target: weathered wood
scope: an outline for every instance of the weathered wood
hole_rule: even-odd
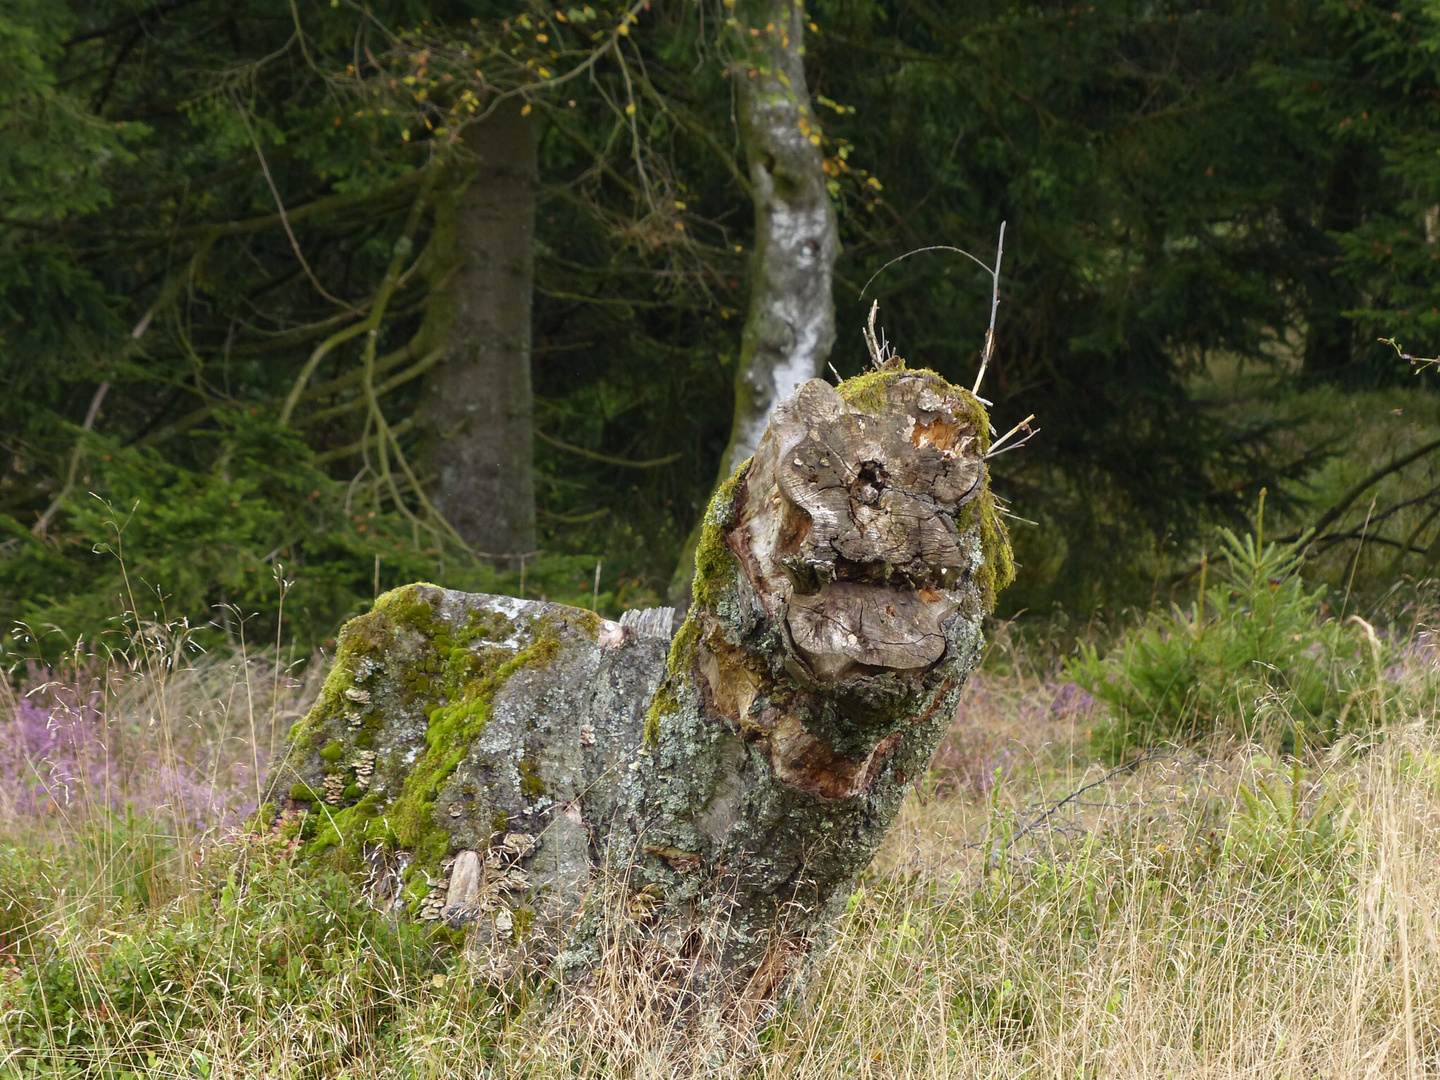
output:
[[[507,971],[522,961],[568,975],[586,972],[621,938],[644,944],[706,986],[747,983],[753,996],[770,995],[801,968],[888,829],[909,784],[925,768],[981,649],[981,623],[1009,570],[1009,550],[986,485],[987,418],[976,399],[928,372],[878,372],[836,387],[814,379],[779,408],[754,457],[715,495],[699,552],[695,605],[671,641],[668,609],[607,621],[582,609],[415,585],[388,594],[346,628],[322,700],[292,734],[292,754],[271,783],[276,798],[298,812],[309,852],[369,866],[373,889],[417,915],[472,926],[477,957]]]

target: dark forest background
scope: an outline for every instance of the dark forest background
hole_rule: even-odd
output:
[[[642,5],[318,0],[10,0],[0,11],[0,614],[32,628],[6,649],[49,652],[104,633],[125,613],[208,626],[204,636],[322,643],[379,591],[414,579],[620,608],[662,603],[728,441],[755,226],[724,33],[734,3],[657,0]],[[1320,525],[1316,567],[1374,588],[1427,578],[1440,555],[1440,492],[1429,471],[1439,423],[1428,376],[1405,356],[1432,357],[1440,346],[1440,19],[1433,3],[1354,0],[1055,3],[819,0],[807,6],[806,72],[843,249],[836,270],[836,372],[850,377],[867,364],[859,330],[872,300],[905,359],[968,386],[975,376],[991,301],[989,277],[949,251],[915,254],[864,285],[894,257],[928,245],[958,245],[988,260],[1007,222],[996,353],[985,387],[999,428],[1035,413],[1041,435],[993,462],[996,490],[1008,502],[1021,574],[1001,610],[1085,617],[1183,591],[1216,525],[1252,520],[1263,488],[1276,531]],[[446,461],[421,412],[446,264],[445,192],[462,186],[462,124],[488,97],[507,93],[533,127],[538,178],[530,362],[534,396],[534,549],[478,554],[461,543],[427,497]]]

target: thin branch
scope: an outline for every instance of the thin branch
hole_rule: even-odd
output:
[[[101,382],[93,395],[81,429],[82,435],[77,441],[70,458],[66,481],[59,492],[32,528],[32,534],[39,537],[44,537],[49,527],[73,489],[83,446],[83,434],[92,430],[103,402],[110,388],[110,382],[106,380]]]
[[[174,240],[208,237],[212,239],[241,236],[266,230],[282,223],[280,214],[276,213],[235,221],[192,225],[163,233],[132,231],[127,234],[133,242],[116,246],[85,249],[85,255],[124,255]],[[419,167],[384,186],[367,192],[348,192],[327,196],[287,209],[285,218],[292,223],[338,210],[355,209],[392,199],[411,187],[423,183],[432,170],[428,167]],[[127,236],[124,230],[114,230],[108,235]]]
[[[147,10],[135,12],[124,18],[96,29],[79,33],[60,43],[61,50],[68,50],[79,44],[107,36],[120,30],[124,30],[143,23],[146,19],[159,17],[197,2],[197,0],[171,0],[173,2],[158,4]]]
[[[1013,834],[1005,847],[1011,847],[1028,834],[1051,822],[1060,811],[1069,804],[1080,804],[1080,796],[1093,789],[1105,785],[1117,777],[1133,772],[1143,766],[1158,761],[1177,761],[1182,760],[1175,754],[1152,750],[1141,755],[1132,761],[1113,768],[1096,780],[1083,785],[1055,803]],[[989,845],[972,845],[976,847]]]
[[[1022,446],[1038,433],[1038,428],[1031,428],[1030,423],[1036,418],[1032,413],[993,442],[989,450],[985,456],[986,460]],[[1022,430],[1025,434],[1019,441],[1009,446],[1003,445],[1010,439]]]
[[[932,245],[911,250],[890,260],[886,263],[869,278],[859,292],[859,297],[863,296],[873,282],[888,268],[915,255],[933,251],[947,251],[960,254],[974,262],[988,273],[994,273],[991,267],[964,249],[948,245]]]
[[[995,327],[999,301],[999,287],[1006,222],[1002,221],[1000,228],[995,264],[992,274],[992,300],[989,325],[986,336],[984,350],[980,367],[971,393],[978,397],[981,385],[992,356],[995,342]]]
[[[873,301],[866,323],[862,328],[862,335],[870,355],[872,365],[877,372],[890,366],[895,357],[892,347],[885,338],[883,328],[877,331],[878,301]]]
[[[872,275],[861,289],[859,295],[863,296],[873,282],[888,268],[914,255],[934,251],[946,251],[963,255],[992,276],[992,299],[989,323],[985,339],[981,363],[972,392],[978,398],[981,384],[993,354],[995,339],[995,327],[999,301],[999,282],[1003,257],[1004,239],[1007,222],[1001,222],[994,266],[990,266],[968,251],[949,245],[932,245],[911,250],[888,261]]]
[[[563,451],[591,460],[605,464],[626,468],[645,469],[661,467],[679,460],[683,455],[678,452],[660,458],[638,461],[611,456],[567,443],[553,437],[537,428],[534,433],[541,441]]]
[[[1319,517],[1307,531],[1314,537],[1318,537],[1323,530],[1343,515],[1346,510],[1371,487],[1388,476],[1440,448],[1440,439],[1436,439],[1406,454],[1396,458],[1386,465],[1375,470],[1346,492],[1337,503]],[[1303,534],[1286,537],[1280,542],[1297,542]]]
[[[301,370],[283,404],[279,414],[279,423],[283,426],[288,425],[294,410],[304,395],[308,382],[320,364],[328,354],[340,345],[364,334],[373,328],[371,318],[366,319],[352,326],[341,329],[328,337],[315,348]]]
[[[310,282],[324,298],[347,310],[353,310],[352,305],[332,295],[319,281],[306,259],[294,233],[281,196],[275,183],[259,142],[251,125],[246,111],[236,95],[232,92],[232,99],[259,160],[263,173],[275,202],[280,219],[297,259]],[[296,16],[297,34],[299,31],[298,12]],[[302,53],[304,50],[303,35],[301,41]]]
[[[584,514],[570,515],[553,512],[537,507],[537,515],[544,520],[554,521],[563,524],[583,524],[599,520],[609,515],[611,511],[607,507]]]
[[[1440,504],[1436,504],[1430,511],[1411,531],[1401,543],[1400,549],[1396,553],[1388,568],[1387,577],[1394,578],[1398,571],[1400,563],[1404,556],[1411,551],[1412,547],[1424,532],[1440,515]],[[1425,553],[1428,557],[1430,549],[1426,548]]]
[[[1413,554],[1422,555],[1427,554],[1428,548],[1417,546],[1406,547],[1403,542],[1371,532],[1368,527],[1371,522],[1367,522],[1365,527],[1352,529],[1347,532],[1329,534],[1311,542],[1322,552],[1341,543],[1349,541],[1356,541],[1362,546],[1367,543],[1397,549],[1400,554]]]
[[[362,455],[364,451],[375,445],[375,436],[365,433],[360,440],[345,446],[331,449],[316,455],[313,460],[317,466],[349,457]],[[389,431],[392,437],[398,437],[410,431],[414,426],[414,417],[409,417],[390,426]]]
[[[400,282],[403,262],[413,247],[412,238],[419,226],[423,211],[438,171],[433,168],[425,170],[427,177],[415,199],[401,235],[392,247],[391,258],[382,282],[375,295],[369,314],[362,322],[339,331],[317,346],[298,376],[280,411],[279,423],[287,425],[311,376],[327,354],[340,344],[368,332],[371,336],[366,349],[370,350],[368,362],[373,372],[374,360],[374,335],[382,320],[389,301]]]
[[[754,197],[750,178],[742,172],[734,158],[703,125],[676,107],[673,100],[668,100],[654,87],[647,71],[642,70],[640,74],[640,85],[659,109],[673,118],[682,127],[710,150],[735,180],[747,198]]]
[[[383,396],[404,384],[420,376],[437,364],[446,352],[442,346],[433,349],[414,363],[375,388],[376,396]],[[315,424],[364,406],[363,399],[357,399],[319,410],[304,417],[304,424]],[[374,370],[378,374],[383,370],[378,360]],[[363,378],[363,372],[359,378]]]

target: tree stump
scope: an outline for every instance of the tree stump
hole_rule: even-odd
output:
[[[271,779],[272,800],[301,831],[306,853],[369,871],[371,892],[422,918],[470,925],[475,954],[509,972],[522,962],[564,977],[584,976],[621,939],[643,946],[705,985],[745,986],[752,996],[771,997],[804,965],[888,830],[907,788],[925,769],[982,649],[982,621],[1011,573],[1009,545],[987,484],[988,419],[978,399],[928,371],[870,373],[838,386],[812,380],[779,407],[756,452],[716,494],[707,512],[692,610],[673,636],[669,609],[627,614],[618,624],[573,607],[413,585],[388,593],[346,627],[320,701],[292,732],[290,754]]]

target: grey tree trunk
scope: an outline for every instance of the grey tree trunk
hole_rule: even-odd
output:
[[[932,373],[887,369],[835,386],[814,379],[778,408],[753,458],[719,489],[707,513],[693,607],[672,641],[670,608],[629,614],[618,624],[581,609],[414,585],[384,595],[372,612],[348,623],[320,702],[293,732],[289,757],[270,779],[272,800],[289,809],[281,825],[306,839],[306,852],[370,872],[372,889],[420,917],[471,925],[475,957],[503,972],[528,963],[565,978],[582,977],[620,952],[664,968],[683,990],[703,997],[738,989],[751,1001],[771,999],[802,972],[890,825],[909,784],[923,772],[982,648],[981,622],[1011,574],[1008,544],[987,485],[988,420],[978,400]]]
[[[736,7],[736,58],[729,68],[738,92],[740,131],[747,158],[755,210],[755,239],[750,272],[751,290],[735,385],[735,405],[730,439],[719,466],[719,481],[725,480],[754,452],[777,404],[806,382],[822,375],[835,337],[832,271],[839,251],[838,229],[823,170],[819,131],[806,85],[803,59],[804,9],[799,0],[765,0]],[[670,592],[679,605],[687,605],[700,529],[696,529],[678,565]]]
[[[442,193],[437,203],[436,228],[449,249],[450,274],[431,302],[437,308],[428,314],[448,327],[444,357],[428,376],[416,421],[425,437],[429,472],[436,476],[432,502],[470,546],[502,563],[535,550],[536,532],[533,478],[533,400],[531,378],[531,327],[534,225],[537,178],[535,122],[518,101],[507,101],[464,136],[472,170],[461,190]]]

